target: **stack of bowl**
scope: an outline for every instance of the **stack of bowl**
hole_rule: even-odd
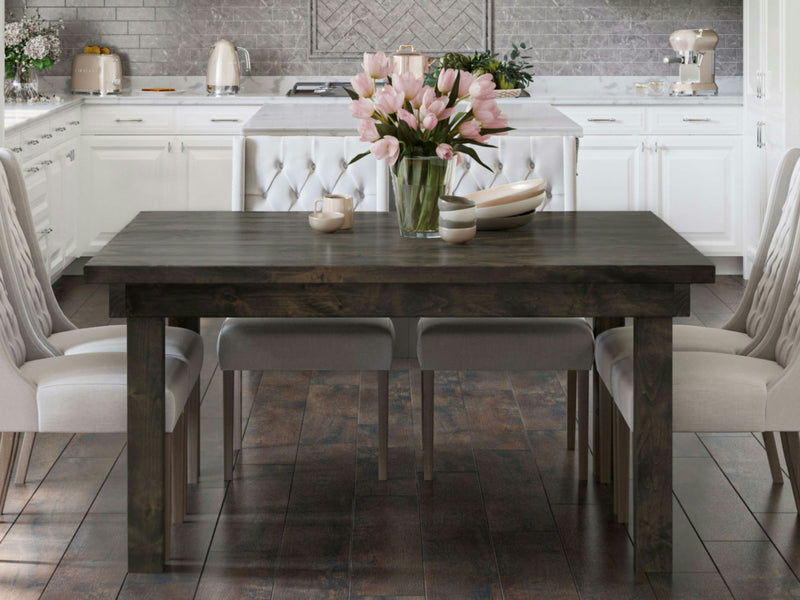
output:
[[[438,198],[439,218],[439,233],[442,240],[449,243],[462,244],[474,238],[476,231],[476,206],[474,201],[460,196],[443,195]]]
[[[474,201],[476,205],[477,230],[491,230],[508,229],[521,226],[529,222],[533,217],[534,212],[546,199],[547,180],[543,179],[533,179],[501,185],[487,189],[465,194],[465,197]]]

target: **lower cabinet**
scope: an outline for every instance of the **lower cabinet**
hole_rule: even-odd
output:
[[[129,136],[92,135],[83,137],[82,178],[85,183],[81,213],[86,216],[79,225],[79,245],[82,254],[94,254],[100,249],[140,211],[157,210],[230,210],[231,201],[232,153],[232,136]]]

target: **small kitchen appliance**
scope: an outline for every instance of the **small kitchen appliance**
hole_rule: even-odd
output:
[[[72,62],[71,81],[71,89],[73,93],[78,94],[104,95],[120,93],[122,80],[122,64],[118,54],[89,54],[81,53],[75,55]]]
[[[394,68],[392,72],[392,76],[398,76],[406,72],[410,72],[417,77],[422,77],[429,72],[432,61],[430,56],[416,51],[412,45],[401,45],[397,51],[389,55],[394,64]]]
[[[685,95],[718,94],[718,88],[715,82],[715,66],[714,51],[718,43],[719,38],[717,33],[710,29],[687,29],[674,31],[670,36],[670,46],[677,52],[679,56],[663,58],[665,63],[679,63],[679,81],[674,83],[670,87],[670,95]]]
[[[219,96],[228,95],[234,95],[238,93],[241,81],[241,76],[239,60],[241,56],[245,63],[244,73],[248,75],[251,66],[249,52],[245,49],[234,46],[229,40],[220,39],[212,47],[207,69],[207,91],[209,95]]]

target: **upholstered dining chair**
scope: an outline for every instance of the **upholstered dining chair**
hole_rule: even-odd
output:
[[[790,149],[783,157],[777,169],[771,189],[762,231],[751,274],[741,302],[731,319],[720,328],[685,325],[673,325],[673,351],[703,351],[745,355],[751,352],[763,338],[773,317],[789,261],[787,242],[794,234],[798,221],[797,199],[789,195],[789,185],[800,155],[800,149]],[[604,332],[596,341],[596,367],[601,380],[600,391],[602,401],[608,401],[612,367],[619,361],[631,358],[633,351],[633,327],[619,327]],[[764,432],[763,436],[773,480],[779,484],[782,480],[775,439],[771,432]],[[610,440],[606,437],[600,443],[611,444]]]
[[[6,181],[0,201],[0,224],[4,230],[7,246],[6,256],[9,270],[9,294],[13,303],[19,307],[18,315],[29,327],[22,328],[32,359],[66,355],[127,351],[126,327],[122,325],[78,328],[65,316],[54,295],[38,243],[23,175],[16,158],[8,149],[0,148],[0,162]],[[182,360],[199,375],[203,358],[203,346],[201,338],[192,331],[175,327],[166,327],[166,355]],[[187,478],[190,483],[196,483],[199,471],[200,386],[198,377],[188,400],[187,412],[188,464]],[[35,436],[34,430],[24,433],[16,474],[16,483],[24,483]]]
[[[390,318],[228,318],[224,323],[218,338],[218,359],[223,378],[224,429],[223,443],[225,479],[231,479],[235,451],[241,448],[241,372],[247,370],[275,370],[279,371],[328,370],[376,371],[378,381],[378,479],[386,480],[388,467],[388,379],[394,344],[394,326]],[[351,194],[356,211],[385,210],[386,206],[378,206],[374,159],[370,157],[351,165],[346,162],[369,146],[356,138],[290,137],[255,136],[240,139],[234,147],[234,173],[232,210],[237,211],[266,211],[313,210],[314,201],[328,193]]]
[[[772,298],[768,312],[757,340],[743,347],[746,353],[733,351],[723,346],[721,351],[712,351],[704,348],[676,350],[673,355],[673,431],[712,432],[780,432],[795,500],[800,511],[800,437],[800,405],[797,401],[797,391],[800,387],[800,290],[797,284],[800,267],[800,163],[796,162],[798,153],[793,152],[783,160],[776,182],[772,200],[780,209],[776,223],[769,223],[773,230],[765,251],[766,259],[760,268],[760,280],[754,292],[753,304],[758,305],[771,288]],[[625,522],[628,511],[628,472],[631,424],[633,415],[633,361],[629,356],[613,361],[613,354],[597,352],[596,359],[599,373],[615,405],[614,430],[615,506],[618,520]],[[604,337],[614,335],[612,329],[598,336],[598,348],[605,342]],[[787,187],[784,200],[776,194]],[[794,165],[787,177],[786,169],[793,160]],[[775,453],[775,469],[781,469]],[[774,205],[769,212],[770,217],[775,216]],[[782,264],[780,272],[776,272],[776,264]]]

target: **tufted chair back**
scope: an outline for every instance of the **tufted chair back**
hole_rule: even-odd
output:
[[[378,187],[381,182],[384,187],[386,179],[378,176],[378,162],[370,155],[351,165],[347,164],[353,157],[369,148],[369,144],[362,142],[356,137],[294,136],[252,136],[236,141],[234,147],[234,170],[233,211],[312,211],[314,201],[329,193],[351,194],[356,211],[387,211],[385,188],[379,192]],[[237,181],[240,172],[242,181]]]
[[[497,136],[490,141],[498,148],[476,148],[478,155],[485,164],[492,168],[493,172],[489,171],[469,157],[465,156],[463,164],[457,167],[453,193],[457,195],[481,190],[508,183],[536,178],[545,178],[548,183],[547,191],[548,201],[545,206],[552,210],[563,210],[565,189],[564,180],[564,139],[560,137],[551,137]]]

